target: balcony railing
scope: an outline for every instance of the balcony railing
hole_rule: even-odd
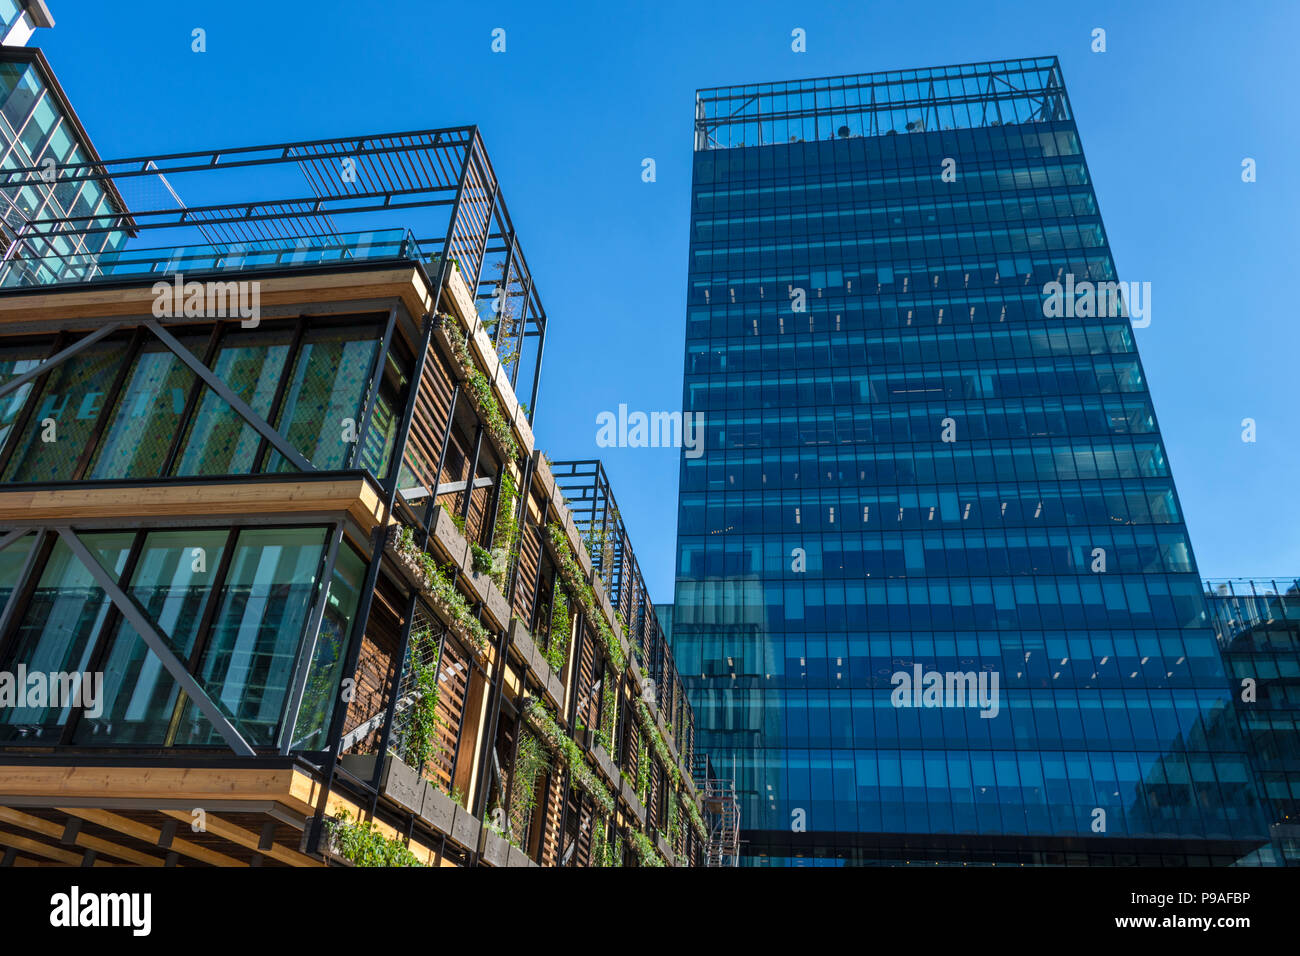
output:
[[[0,288],[61,286],[154,276],[267,271],[277,271],[346,262],[369,262],[387,260],[414,260],[426,257],[410,231],[396,228],[355,233],[301,237],[288,240],[251,240],[246,242],[197,244],[130,249],[98,255],[83,254],[12,258],[4,263],[0,278]]]

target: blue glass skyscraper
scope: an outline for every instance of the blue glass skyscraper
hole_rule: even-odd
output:
[[[1096,292],[1118,279],[1057,59],[1052,57],[703,90],[697,94],[683,409],[704,414],[705,453],[682,458],[673,644],[697,714],[699,748],[736,773],[749,863],[1230,864],[1267,843],[1266,825],[1231,709],[1228,686],[1133,335],[1151,316],[1150,290],[1135,284],[1125,306]]]

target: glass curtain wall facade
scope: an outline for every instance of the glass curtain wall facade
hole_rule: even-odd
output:
[[[86,546],[122,588],[138,601],[194,677],[253,747],[273,747],[280,726],[294,664],[306,633],[309,611],[320,589],[329,528],[322,526],[301,526],[93,532],[82,535]],[[36,533],[0,552],[0,593],[12,595],[23,565],[33,561],[28,587],[14,595],[16,624],[0,652],[0,671],[7,673],[103,674],[103,690],[78,706],[47,707],[27,694],[20,705],[0,707],[0,743],[39,746],[211,746],[225,750],[225,744],[66,544],[52,533]],[[355,610],[365,568],[363,560],[349,545],[340,548],[330,584],[330,598],[312,662],[311,687],[336,687],[346,632]],[[303,702],[294,739],[312,736],[328,725],[334,695],[326,692]]]
[[[123,201],[112,186],[96,181],[59,181],[58,170],[99,160],[39,50],[0,47],[0,184],[9,188],[0,189],[0,285],[28,285],[94,275],[100,256],[113,254],[125,244],[130,226]],[[58,218],[74,216],[84,230],[47,236],[34,236],[27,225],[32,221]],[[27,248],[23,258],[12,258],[17,236],[27,235]],[[13,170],[40,167],[45,171],[39,178]],[[0,15],[7,18],[13,11],[0,8]]]
[[[1047,283],[1113,281],[1117,275],[1057,61],[1044,58],[701,91],[697,98],[683,410],[704,416],[705,453],[682,458],[673,646],[698,719],[698,745],[719,766],[737,766],[745,858],[750,864],[958,863],[1231,863],[1267,838],[1232,710],[1224,673],[1127,311],[1104,317],[1050,308]]]
[[[1287,579],[1239,579],[1206,582],[1206,593],[1212,625],[1221,647],[1236,705],[1237,714],[1269,817],[1273,858],[1290,866],[1300,866],[1300,576]]]
[[[127,332],[96,342],[0,399],[0,487],[15,484],[233,476],[294,470],[215,390],[207,387],[164,342],[140,332]],[[178,337],[182,346],[202,361],[252,409],[275,426],[316,469],[327,471],[364,467],[379,480],[387,477],[397,423],[393,411],[405,400],[413,357],[398,343],[387,356],[369,427],[365,428],[365,394],[382,342],[386,316],[378,315],[269,321],[247,330],[230,324],[201,326]],[[55,336],[0,347],[0,376],[7,378],[32,370],[68,344]]]
[[[0,398],[0,491],[82,489],[104,482],[164,484],[167,479],[210,482],[293,471],[281,454],[159,339],[138,330],[115,333],[79,351]],[[176,654],[252,747],[270,747],[277,740],[292,674],[325,573],[330,528],[323,523],[276,527],[87,532],[85,545],[169,638]],[[46,531],[28,535],[0,551],[0,595],[8,627],[0,627],[0,672],[104,673],[104,695],[95,708],[0,707],[0,743],[90,746],[226,746],[59,535]],[[379,313],[266,321],[246,330],[235,323],[196,324],[177,335],[178,341],[321,472],[358,474],[363,468],[379,482],[391,477],[396,415],[407,400],[412,357],[404,344],[393,340],[377,377],[387,315]],[[363,578],[366,563],[349,545],[339,547],[294,740],[302,746],[322,743]],[[7,381],[33,369],[68,345],[67,336],[47,335],[0,346],[0,379]],[[372,377],[377,378],[372,402],[366,400]]]

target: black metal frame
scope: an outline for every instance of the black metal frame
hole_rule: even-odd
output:
[[[630,641],[655,683],[656,704],[667,719],[679,750],[693,750],[694,716],[676,668],[672,651],[653,606],[603,464],[597,459],[552,462],[552,473],[568,504],[576,525],[589,545],[589,553],[594,550],[593,542],[608,541],[610,546],[610,568],[603,567],[603,555],[591,553],[593,568],[600,573],[613,607],[623,614]]]
[[[211,248],[218,263],[223,255],[236,256],[249,245],[308,254],[325,238],[346,249],[340,223],[355,224],[359,232],[414,228],[422,237],[401,245],[408,260],[437,268],[436,289],[445,287],[448,260],[454,261],[481,316],[503,305],[512,320],[496,322],[493,339],[518,389],[526,342],[534,345],[528,410],[531,423],[536,404],[547,318],[477,125],[453,127],[87,161],[59,166],[54,184],[44,180],[42,167],[18,167],[6,173],[0,196],[14,196],[28,184],[48,188],[93,180],[115,190],[117,185],[156,180],[167,188],[153,191],[166,200],[109,214],[31,218],[16,241],[11,261],[50,259],[41,245],[56,235],[125,231],[168,236],[152,272],[124,277],[140,282],[172,273],[174,252],[198,246]],[[248,170],[257,170],[257,184],[268,194],[244,200],[186,204],[179,194],[228,196],[232,187],[249,190]],[[95,269],[73,281],[76,286],[123,281],[124,276]],[[309,255],[301,263],[277,262],[278,271],[321,268]],[[364,255],[335,262],[334,269],[366,261]],[[434,223],[424,222],[430,211],[438,211]],[[111,254],[99,264],[111,270]],[[239,274],[239,270],[195,273]],[[0,294],[25,291],[0,288]]]

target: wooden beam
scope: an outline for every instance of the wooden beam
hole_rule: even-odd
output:
[[[261,835],[223,820],[212,813],[208,813],[205,820],[206,832],[213,834],[245,848],[293,866],[302,867],[320,867],[323,863],[297,851],[275,844],[266,849],[261,849]],[[162,810],[163,813],[179,820],[190,821],[192,816],[184,811],[170,810]]]
[[[6,807],[0,807],[0,821],[49,837],[59,838],[60,842],[105,854],[145,867],[162,867],[164,859],[119,845],[105,839],[88,835],[80,832],[80,824],[84,818],[74,814],[69,816],[69,826],[62,826],[55,822]]]
[[[248,812],[265,812],[265,804],[278,803],[302,816],[314,813],[314,807],[300,802],[296,794],[302,790],[295,778],[308,776],[296,767],[185,768],[84,765],[49,766],[35,763],[6,765],[0,775],[0,806],[62,806],[81,803],[94,808],[114,804],[119,808],[154,810],[182,799],[189,806],[221,805],[230,810],[240,809],[239,803],[256,804]]]
[[[259,305],[264,315],[278,306],[302,306],[320,302],[401,298],[410,315],[420,316],[432,310],[430,290],[413,265],[389,269],[346,271],[259,278]],[[56,323],[63,328],[92,328],[103,318],[141,319],[152,316],[155,295],[152,290],[158,275],[134,285],[123,287],[78,289],[74,287],[23,295],[5,296],[0,302],[0,329],[7,325],[29,326],[35,323]]]
[[[383,504],[373,488],[361,478],[333,481],[301,481],[270,478],[266,480],[241,483],[185,485],[183,481],[157,486],[131,488],[82,486],[74,490],[33,490],[0,492],[0,521],[28,525],[44,523],[73,523],[87,519],[119,519],[129,524],[133,519],[310,513],[350,514],[369,533],[379,522]]]
[[[81,866],[85,854],[70,852],[35,840],[0,830],[0,845],[14,848],[23,852],[43,857],[67,866]],[[95,860],[93,865],[97,867],[110,867],[115,865],[103,860]]]
[[[163,830],[148,825],[108,811],[86,808],[57,808],[62,812],[119,832],[139,840],[157,845]],[[168,850],[214,866],[241,867],[245,865],[242,860],[174,836],[166,846]]]

